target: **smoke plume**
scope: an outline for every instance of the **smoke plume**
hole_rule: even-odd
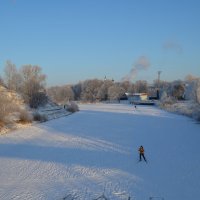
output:
[[[181,45],[177,42],[175,41],[170,40],[166,41],[163,45],[163,49],[169,51],[170,50],[171,51],[172,50],[176,52],[177,53],[182,53],[183,49]]]
[[[140,56],[137,60],[133,65],[131,70],[129,74],[127,74],[124,78],[123,76],[122,81],[129,81],[131,82],[137,75],[140,70],[144,70],[148,69],[149,65],[150,67],[150,62],[148,58],[145,56]]]

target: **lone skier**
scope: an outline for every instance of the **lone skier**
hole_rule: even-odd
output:
[[[139,152],[139,161],[142,161],[142,156],[144,160],[146,163],[147,161],[144,155],[144,150],[143,146],[140,146],[138,150]]]

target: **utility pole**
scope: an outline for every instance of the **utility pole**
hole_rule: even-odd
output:
[[[156,91],[157,89],[157,99],[160,99],[160,76],[162,71],[158,71],[158,74],[157,87]]]
[[[160,85],[160,76],[162,72],[163,71],[158,71],[158,88]]]

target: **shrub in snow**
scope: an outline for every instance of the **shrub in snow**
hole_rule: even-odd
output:
[[[165,91],[163,91],[161,95],[161,96],[160,100],[163,101],[167,98],[167,92]]]
[[[0,118],[1,126],[6,125],[6,126],[16,124],[14,123],[22,122],[24,123],[33,121],[32,120],[32,117],[30,113],[27,111],[25,106],[23,102],[21,97],[16,93],[12,91],[10,91],[3,87],[1,87],[0,90],[1,93],[0,98]]]
[[[170,105],[174,105],[172,104],[176,103],[176,101],[174,97],[168,96],[167,96],[166,92],[163,92],[162,96],[161,97],[160,106],[163,107],[168,107]]]
[[[68,111],[73,113],[79,111],[79,107],[78,106],[75,102],[71,101],[73,102],[69,102],[66,106],[66,110],[68,110]]]
[[[174,85],[172,91],[172,96],[176,98],[177,99],[182,100],[184,95],[184,90],[185,92],[184,85],[181,83]]]
[[[193,113],[193,116],[192,116],[195,120],[200,121],[200,106],[196,107],[196,108]]]
[[[44,106],[46,103],[47,105],[48,99],[47,95],[43,92],[37,92],[33,94],[32,95],[29,101],[29,104],[31,108],[38,108],[40,106]]]
[[[20,109],[19,112],[19,121],[23,123],[32,122],[33,118],[33,117],[29,112],[24,109]]]
[[[9,123],[13,120],[8,120],[8,119],[9,116],[16,112],[19,106],[15,102],[12,98],[9,98],[9,96],[7,94],[1,93],[0,98],[0,121],[4,123],[8,123],[8,121],[9,121]]]
[[[35,112],[33,115],[34,122],[35,121],[44,122],[48,120],[46,115],[42,114],[38,113],[40,112]]]

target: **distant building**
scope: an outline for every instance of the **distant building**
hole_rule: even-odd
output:
[[[129,102],[132,103],[136,103],[141,101],[145,101],[148,100],[148,96],[147,93],[136,93],[130,94],[132,93],[126,93],[126,95],[128,99]]]
[[[148,105],[154,105],[154,101],[153,100],[149,100],[148,94],[146,93],[132,93],[134,94],[130,93],[125,93],[125,94],[127,97],[129,103],[132,104]]]
[[[147,93],[135,93],[131,95],[130,94],[128,98],[130,102],[133,102],[144,101],[148,100],[148,96]]]

